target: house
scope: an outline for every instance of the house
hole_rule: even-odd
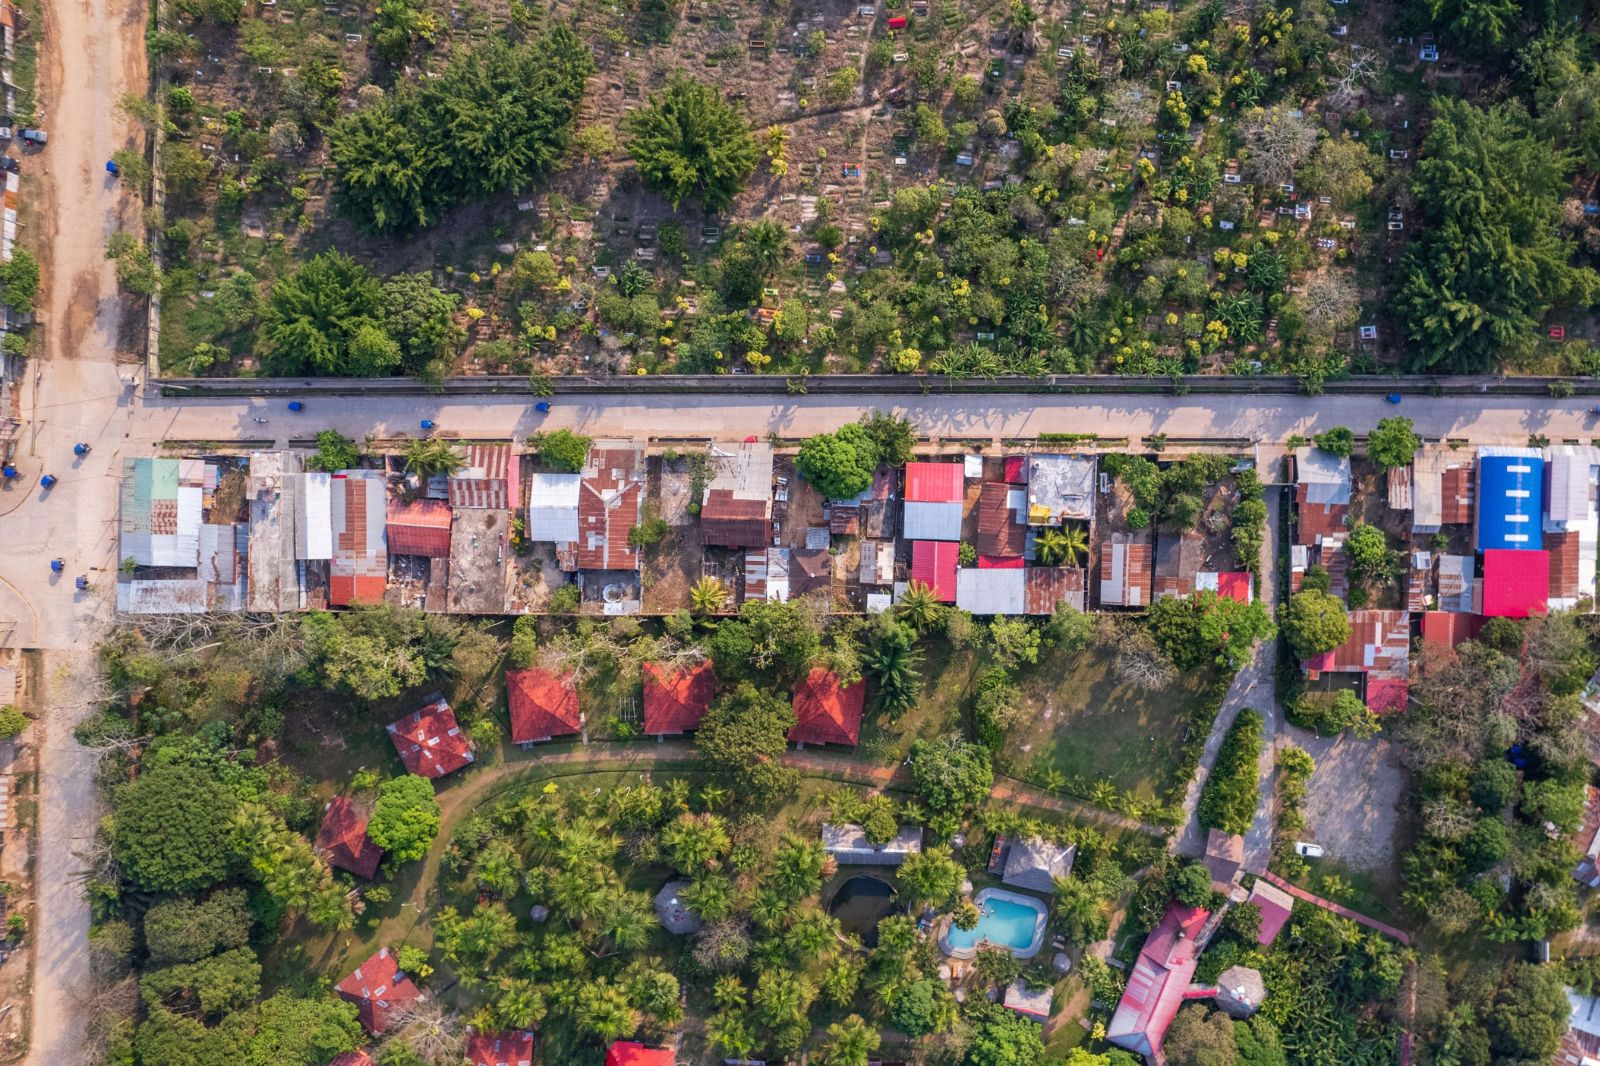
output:
[[[1244,838],[1238,834],[1232,834],[1213,828],[1208,833],[1202,865],[1210,872],[1213,890],[1226,893],[1236,878],[1244,860]]]
[[[561,569],[571,572],[577,568],[576,548],[580,533],[579,502],[583,477],[581,473],[536,472],[530,476],[526,529],[526,538],[532,543],[547,543],[555,545]]]
[[[1473,613],[1441,610],[1424,612],[1421,619],[1420,630],[1422,646],[1435,656],[1449,653],[1462,643],[1475,638],[1483,622],[1482,616]]]
[[[1386,494],[1388,508],[1393,511],[1413,511],[1413,493],[1412,466],[1390,467],[1386,473]]]
[[[506,682],[513,743],[529,744],[581,732],[583,720],[579,708],[577,691],[570,677],[561,677],[545,669],[534,668],[506,672]]]
[[[1020,615],[1027,612],[1027,570],[1019,568],[968,568],[956,571],[956,606],[975,615]]]
[[[388,732],[408,772],[435,779],[445,776],[473,762],[475,758],[471,742],[461,729],[452,710],[441,696],[415,712],[388,726]]]
[[[842,686],[834,673],[822,668],[813,668],[795,689],[792,701],[797,723],[789,730],[788,739],[797,744],[834,744],[854,747],[858,741],[864,702],[865,685],[861,681],[849,686]]]
[[[653,905],[659,921],[668,932],[677,935],[691,935],[703,928],[703,921],[693,912],[682,898],[682,893],[693,885],[690,880],[680,879],[667,882],[654,897]]]
[[[1480,447],[1478,451],[1477,506],[1475,547],[1479,550],[1537,550],[1542,549],[1544,480],[1544,459],[1540,450],[1524,447]]]
[[[533,1057],[534,1035],[531,1031],[475,1033],[466,1040],[465,1056],[468,1066],[531,1066]]]
[[[1033,566],[1024,570],[1024,613],[1031,615],[1052,615],[1063,602],[1080,612],[1086,611],[1087,571],[1080,567],[1053,567]]]
[[[976,546],[980,559],[1021,559],[1025,552],[1029,530],[1025,522],[1027,497],[1024,489],[1002,483],[991,482],[982,485],[977,506],[978,528]]]
[[[291,451],[254,452],[249,456],[246,492],[249,510],[246,611],[277,614],[305,609],[307,603],[304,569],[296,553],[297,510],[301,483],[299,455]]]
[[[675,1066],[676,1060],[675,1053],[670,1049],[647,1046],[634,1041],[616,1041],[609,1046],[605,1061],[605,1066]]]
[[[1551,553],[1549,608],[1568,609],[1575,606],[1579,599],[1594,596],[1596,589],[1596,558],[1600,543],[1600,510],[1596,502],[1597,484],[1600,480],[1600,448],[1576,445],[1555,445],[1547,449],[1547,470],[1546,512],[1544,520],[1545,546]]]
[[[1147,537],[1141,534],[1112,533],[1101,545],[1100,558],[1100,602],[1102,606],[1144,607],[1150,603],[1152,591],[1152,548]]]
[[[1269,947],[1291,916],[1294,900],[1290,894],[1272,884],[1263,877],[1257,877],[1246,901],[1257,906],[1261,919],[1257,939],[1260,946]]]
[[[449,503],[452,508],[506,510],[520,508],[520,479],[519,458],[510,443],[497,444],[472,444],[467,447],[465,465],[449,475]]]
[[[895,576],[895,546],[893,541],[866,540],[861,543],[858,581],[862,586],[890,586],[894,584]]]
[[[331,864],[370,881],[375,875],[384,851],[367,836],[368,816],[357,810],[349,797],[337,796],[326,805],[324,817],[313,846],[313,853]]]
[[[328,603],[334,607],[382,602],[387,585],[388,562],[384,536],[387,494],[386,482],[381,471],[347,470],[331,475],[331,527],[333,550],[329,570]]]
[[[922,851],[922,829],[916,826],[901,826],[895,837],[882,845],[869,842],[862,826],[853,824],[823,824],[821,831],[821,838],[826,854],[842,865],[898,866],[911,856]]]
[[[1593,594],[1594,555],[1592,551],[1585,557],[1582,548],[1582,534],[1576,530],[1545,533],[1545,551],[1549,558],[1548,573],[1547,606],[1549,610],[1568,609],[1575,607],[1581,596]],[[1587,588],[1583,585],[1583,572],[1587,568],[1589,581]]]
[[[1460,525],[1471,521],[1473,510],[1473,467],[1469,460],[1441,445],[1424,445],[1417,453],[1411,466],[1412,530],[1419,533],[1437,533],[1444,525]]]
[[[1125,989],[1106,1031],[1106,1041],[1158,1062],[1165,1036],[1183,1002],[1198,961],[1196,939],[1210,915],[1206,909],[1187,907],[1174,901],[1169,903],[1163,918],[1148,936],[1128,977]]]
[[[425,998],[410,977],[399,970],[396,959],[387,948],[381,948],[336,985],[334,990],[338,996],[356,1007],[361,1024],[373,1037],[384,1033],[406,1012]]]
[[[1407,553],[1406,584],[1406,609],[1414,613],[1423,611],[1427,608],[1430,597],[1430,589],[1434,582],[1434,564],[1431,552],[1426,550],[1417,550]]]
[[[409,501],[390,499],[387,504],[386,527],[387,550],[390,555],[448,558],[450,554],[452,510],[448,504],[439,500],[420,498]]]
[[[1040,837],[1012,840],[1005,859],[1001,877],[1003,883],[1045,894],[1054,894],[1054,879],[1070,875],[1076,852],[1075,845],[1062,845],[1047,841]]]
[[[948,603],[955,602],[957,598],[957,574],[959,554],[959,545],[952,541],[918,540],[911,543],[910,580],[926,584],[941,601]]]
[[[116,578],[116,610],[126,614],[220,613],[244,610],[250,595],[247,578],[250,526],[238,521],[236,502],[224,505],[225,514],[211,513],[225,477],[236,486],[241,477],[237,460],[229,459],[214,463],[192,458],[179,460],[127,460],[123,472],[135,471],[122,485],[121,540],[125,559],[133,557],[140,566],[161,568],[159,573],[137,572],[119,573]],[[151,493],[168,494],[168,472],[177,472],[169,494],[153,499]]]
[[[905,467],[906,484],[903,514],[903,536],[910,540],[960,541],[961,537],[962,515],[965,492],[963,463],[921,462],[908,462]]]
[[[703,545],[736,548],[760,548],[771,543],[773,460],[773,446],[764,442],[747,441],[733,454],[713,450],[717,463],[716,473],[706,486],[701,505],[701,534]]]
[[[1034,989],[1021,978],[1007,985],[1003,999],[1003,1005],[1008,1009],[1028,1019],[1042,1023],[1048,1020],[1051,1012],[1054,987],[1047,985]]]
[[[1525,618],[1534,613],[1544,613],[1548,608],[1550,577],[1550,553],[1544,550],[1494,548],[1483,551],[1482,614],[1487,617]]]
[[[1187,530],[1177,535],[1158,535],[1156,539],[1153,570],[1153,598],[1172,596],[1183,597],[1195,591],[1195,581],[1204,564],[1205,542],[1201,534]]]
[[[1342,535],[1345,530],[1351,496],[1351,468],[1349,458],[1336,456],[1319,448],[1303,447],[1295,450],[1296,470],[1296,511],[1297,519],[1294,544],[1310,546],[1320,545],[1325,537]]]
[[[638,524],[645,487],[645,467],[642,445],[628,441],[603,441],[592,445],[580,483],[578,504],[579,526],[577,565],[580,570],[617,570],[636,571],[638,567],[638,549],[629,543],[629,533]]]
[[[1476,566],[1474,557],[1469,555],[1439,555],[1436,578],[1438,608],[1443,611],[1471,613],[1475,610],[1474,597]]]
[[[199,535],[204,503],[206,470],[209,465],[198,459],[142,458],[123,459],[120,491],[119,555],[125,560],[131,558],[139,566],[195,568],[199,563]]]
[[[1248,604],[1253,599],[1253,575],[1246,571],[1226,572],[1202,571],[1196,574],[1195,583],[1195,591],[1212,591],[1220,598],[1231,599],[1242,604]]]
[[[1366,705],[1375,712],[1404,708],[1408,689],[1407,681],[1410,640],[1409,615],[1406,611],[1365,609],[1349,612],[1351,636],[1338,648],[1313,656],[1304,663],[1307,678],[1314,680],[1326,673],[1350,673],[1359,675]]]
[[[1088,521],[1093,518],[1096,460],[1092,455],[1034,454],[1026,457],[1026,471],[1027,521],[1030,526],[1058,526],[1069,520]]]
[[[791,549],[784,547],[765,547],[744,551],[743,601],[785,601],[790,598],[789,570]]]
[[[672,667],[657,662],[647,662],[642,665],[643,687],[643,733],[656,736],[689,732],[697,728],[714,695],[715,681],[712,665],[709,661],[702,661],[688,666]]]
[[[1585,995],[1568,986],[1565,990],[1569,1008],[1567,1030],[1562,1037],[1553,1061],[1564,1066],[1596,1066],[1600,1061],[1600,995]]]
[[[833,576],[833,555],[825,548],[797,548],[790,551],[789,564],[789,583],[791,596],[803,596],[814,591],[827,591],[831,589]]]

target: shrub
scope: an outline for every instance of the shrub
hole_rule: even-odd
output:
[[[1247,707],[1241,711],[1225,737],[1211,773],[1206,782],[1199,801],[1198,815],[1201,826],[1221,829],[1228,833],[1243,834],[1249,830],[1258,801],[1258,763],[1262,744],[1263,722],[1258,712]]]

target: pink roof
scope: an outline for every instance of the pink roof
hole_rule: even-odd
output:
[[[956,597],[956,574],[959,558],[959,547],[957,543],[944,541],[913,541],[912,546],[911,566],[910,573],[911,579],[928,585],[943,602],[954,602]]]
[[[814,668],[794,690],[793,707],[797,721],[788,734],[788,739],[794,743],[833,744],[853,746],[858,742],[864,702],[864,682],[842,688],[837,676],[824,668]]]
[[[1408,681],[1404,678],[1387,678],[1369,677],[1366,686],[1366,704],[1373,712],[1382,713],[1392,711],[1398,712],[1406,709],[1408,694]]]
[[[449,705],[441,698],[387,727],[389,734],[408,772],[431,778],[439,778],[472,763],[474,759],[472,744],[460,727]]]
[[[977,561],[977,569],[1025,569],[1025,561],[1021,556],[1000,558],[980,554]]]
[[[400,972],[395,957],[384,947],[360,965],[335,986],[335,990],[339,997],[357,1006],[360,1023],[373,1035],[381,1034],[393,1024],[395,1017],[423,997],[421,992],[408,976]]]
[[[1026,458],[1022,456],[1009,456],[1004,458],[1004,480],[1007,484],[1014,485],[1026,484],[1027,479],[1026,472]]]
[[[910,462],[905,465],[906,477],[905,501],[910,502],[962,502],[964,498],[964,463],[927,462]]]
[[[617,1041],[609,1046],[604,1066],[675,1066],[675,1056],[672,1049],[649,1047],[634,1041]]]
[[[1546,550],[1486,549],[1483,553],[1483,594],[1482,613],[1488,617],[1524,618],[1534,613],[1544,613],[1548,610],[1549,554]]]
[[[1105,1039],[1112,1043],[1146,1056],[1159,1054],[1166,1034],[1181,1005],[1197,964],[1194,940],[1210,914],[1205,909],[1185,907],[1175,901],[1170,903],[1161,921],[1149,935],[1128,978],[1126,988],[1109,1025]]]
[[[534,1034],[530,1031],[477,1033],[469,1038],[465,1047],[465,1057],[470,1066],[531,1066],[534,1044]]]
[[[1257,878],[1246,901],[1257,905],[1261,919],[1258,935],[1258,944],[1265,946],[1271,945],[1292,913],[1293,897],[1262,878]]]

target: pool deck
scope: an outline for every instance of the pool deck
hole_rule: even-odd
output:
[[[1027,946],[1019,948],[980,937],[973,945],[965,947],[952,947],[947,936],[952,926],[952,919],[947,916],[942,923],[939,938],[940,947],[948,957],[959,959],[969,959],[974,957],[979,947],[986,944],[1010,950],[1016,959],[1023,960],[1030,959],[1037,955],[1043,946],[1048,918],[1048,907],[1040,900],[1004,889],[991,887],[980,890],[973,898],[974,904],[982,911],[985,903],[991,900],[1006,901],[1033,910],[1036,915],[1032,940]]]

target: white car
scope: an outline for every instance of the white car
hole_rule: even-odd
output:
[[[1296,842],[1294,846],[1297,854],[1305,858],[1312,859],[1318,859],[1324,856],[1324,850],[1322,846],[1318,844],[1309,842]]]

